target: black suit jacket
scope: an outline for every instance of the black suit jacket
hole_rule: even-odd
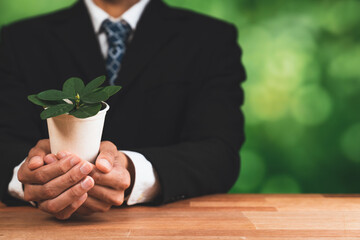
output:
[[[236,41],[237,36],[235,28],[229,24],[188,11],[168,7],[159,0],[152,0],[146,8],[139,22],[133,38],[127,49],[117,81],[124,88],[109,100],[110,109],[107,115],[102,140],[109,140],[115,143],[120,149],[136,151],[144,155],[152,164],[159,176],[162,191],[156,203],[170,202],[183,198],[228,191],[237,178],[239,170],[239,160],[238,151],[244,140],[243,117],[239,108],[243,101],[243,93],[239,85],[245,78],[244,69],[240,62],[241,52]],[[13,168],[20,163],[39,139],[48,138],[46,122],[39,119],[41,109],[27,101],[27,96],[48,89],[59,89],[67,78],[75,76],[83,78],[86,82],[98,76],[106,74],[104,60],[87,11],[83,2],[79,1],[73,7],[54,13],[13,24],[2,28],[0,54],[0,102],[2,109],[0,120],[1,188],[1,199],[8,204],[16,204],[15,200],[8,195],[7,190]]]

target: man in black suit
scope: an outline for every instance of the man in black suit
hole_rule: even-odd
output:
[[[239,108],[243,101],[243,93],[239,85],[245,78],[244,68],[240,62],[241,52],[236,42],[236,31],[234,27],[226,23],[187,11],[168,7],[160,0],[80,0],[73,7],[52,14],[16,23],[2,29],[0,53],[0,78],[1,84],[0,103],[4,110],[0,119],[1,177],[1,200],[10,205],[25,203],[13,197],[29,201],[36,201],[41,209],[62,219],[70,217],[75,211],[84,214],[107,210],[113,205],[121,205],[126,197],[130,197],[127,202],[160,204],[201,195],[228,191],[238,176],[239,162],[238,151],[244,140],[243,117]],[[123,89],[108,102],[111,107],[105,123],[101,148],[94,166],[67,152],[61,152],[56,155],[50,154],[49,144],[48,139],[46,123],[39,118],[39,109],[29,103],[25,96],[48,89],[60,89],[63,82],[69,77],[78,76],[87,81],[104,74]],[[109,38],[118,27],[126,32],[125,45],[113,46]],[[25,196],[11,194],[11,182],[21,180]],[[144,199],[133,197],[137,182],[148,183],[150,178],[153,183],[138,191],[137,195],[149,195]],[[108,15],[111,21],[99,23],[100,15]],[[117,68],[111,70],[108,65],[117,60]],[[112,58],[112,51],[121,53]],[[131,151],[117,151],[123,149]]]

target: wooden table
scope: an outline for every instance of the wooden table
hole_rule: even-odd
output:
[[[143,240],[162,239],[182,239],[203,240],[222,239],[231,240],[235,239],[274,240],[293,239],[334,240],[340,239],[345,240],[360,239],[360,195],[263,195],[238,194],[234,195],[215,195],[186,200],[158,207],[134,207],[118,209],[113,209],[106,213],[98,214],[88,217],[75,217],[66,221],[59,221],[35,208],[27,207],[0,207],[0,239],[139,239]]]

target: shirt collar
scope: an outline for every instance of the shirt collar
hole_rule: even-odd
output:
[[[138,22],[146,6],[150,0],[140,0],[125,12],[124,11],[123,15],[116,19],[112,17],[102,9],[96,5],[93,1],[94,0],[84,0],[86,6],[90,15],[90,16],[95,33],[99,33],[100,31],[101,24],[102,24],[104,20],[109,19],[114,22],[122,20],[124,20],[129,24],[133,31],[134,30],[135,30]]]

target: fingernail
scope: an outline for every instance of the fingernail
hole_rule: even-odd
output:
[[[32,167],[38,167],[42,165],[43,165],[43,161],[42,157],[38,156],[36,156],[32,157],[29,161],[29,165],[27,165],[31,168]]]
[[[64,158],[69,155],[70,155],[70,153],[65,151],[61,151],[57,153],[57,154],[60,159]]]
[[[92,167],[90,163],[86,162],[80,167],[80,169],[81,173],[85,175],[90,173],[92,169]]]
[[[80,161],[81,160],[77,157],[73,157],[70,159],[70,163],[72,167],[73,166],[79,163]]]
[[[109,161],[105,159],[100,159],[99,158],[98,163],[108,170],[110,171],[112,167]]]
[[[86,177],[81,183],[81,187],[84,189],[88,189],[92,187],[93,185],[93,181],[91,177]]]
[[[30,160],[30,162],[41,161],[43,161],[41,157],[39,156],[33,156]]]
[[[57,159],[53,156],[51,155],[47,157],[47,164],[50,164],[57,161]]]

